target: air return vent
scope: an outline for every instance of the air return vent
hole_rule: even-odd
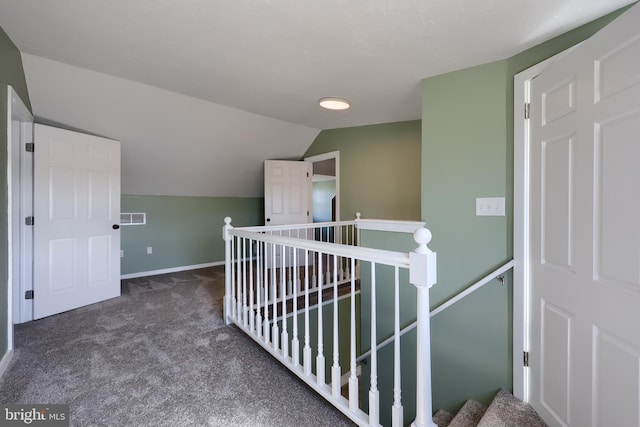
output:
[[[120,213],[120,225],[142,225],[146,224],[146,213]]]

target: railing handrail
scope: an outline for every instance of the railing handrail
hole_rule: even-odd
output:
[[[324,253],[330,252],[333,255],[386,265],[395,266],[402,268],[409,268],[409,254],[407,253],[362,247],[355,247],[350,245],[301,239],[300,238],[258,233],[254,231],[243,228],[231,228],[227,231],[232,235],[258,241],[275,244],[298,249],[302,249]]]
[[[512,259],[497,269],[488,274],[461,292],[452,297],[432,310],[430,312],[430,318],[441,312],[462,299],[472,293],[510,269],[514,267],[514,260]],[[418,321],[414,321],[402,328],[399,335],[402,336],[416,328]],[[394,335],[392,335],[379,343],[376,347],[377,351],[394,341]],[[370,349],[359,356],[356,360],[359,363],[366,359],[371,353],[371,349]]]
[[[357,225],[356,220],[349,220],[347,221],[319,222],[292,224],[274,225],[255,226],[239,227],[234,227],[235,230],[243,230],[255,232],[259,232],[281,230],[297,230],[313,228],[334,227],[350,225]]]
[[[354,220],[337,221],[327,222],[318,222],[291,224],[269,225],[258,226],[236,227],[244,230],[258,232],[281,230],[298,230],[312,228],[337,227],[353,225],[362,230],[383,231],[388,231],[404,233],[412,233],[426,225],[425,221],[393,220],[381,219],[361,218],[359,212]]]
[[[467,288],[441,304],[430,312],[430,317],[432,317],[446,309],[491,281],[510,269],[513,268],[514,261],[512,258],[511,260],[482,278]]]
[[[363,412],[359,404],[365,395],[359,391],[356,357],[357,338],[356,331],[356,284],[362,261],[371,262],[371,296],[372,318],[370,335],[373,343],[377,343],[376,318],[376,264],[394,267],[395,335],[399,336],[400,268],[408,269],[409,283],[416,287],[417,333],[415,375],[415,420],[413,425],[422,426],[431,425],[432,410],[429,290],[437,281],[437,254],[428,248],[432,235],[427,228],[418,228],[412,233],[417,248],[408,253],[356,246],[361,240],[356,221],[347,221],[347,236],[354,239],[347,244],[315,241],[315,234],[308,233],[315,228],[337,227],[337,223],[296,225],[306,232],[286,233],[297,226],[280,226],[281,234],[273,227],[233,228],[230,217],[226,217],[223,232],[225,243],[225,322],[235,324],[333,405],[360,426],[378,426],[380,419],[380,392],[378,382],[377,352],[372,352],[368,398],[368,413]],[[323,301],[323,281],[319,278],[326,274],[326,283],[331,283],[333,288],[331,338],[325,339],[323,309],[317,309],[317,352],[314,373],[312,365],[310,290],[317,288],[318,302]],[[394,382],[393,387],[392,426],[402,426],[404,422],[401,388],[400,339],[396,338],[394,352]],[[346,320],[345,316],[339,314],[339,278],[349,278],[350,287],[349,300],[350,313],[348,333],[341,325],[340,319]],[[342,396],[342,371],[349,363],[348,398]],[[292,290],[293,295],[291,308],[282,297],[280,306],[275,299],[278,294],[285,295]],[[349,349],[347,353],[340,351],[340,338],[345,335],[349,338]],[[291,325],[284,320],[290,310],[293,314]],[[256,253],[256,261],[247,261],[248,255]],[[325,352],[325,343],[331,343],[329,353]],[[304,293],[302,308],[297,302]],[[281,270],[275,268],[278,262]]]

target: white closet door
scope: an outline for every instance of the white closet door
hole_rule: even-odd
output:
[[[35,125],[34,180],[34,320],[118,296],[120,292],[120,237],[119,224],[120,202],[120,142],[42,125]]]

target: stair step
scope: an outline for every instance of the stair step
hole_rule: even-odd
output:
[[[461,409],[451,421],[448,427],[476,427],[482,418],[487,408],[478,402],[473,400],[467,400]]]
[[[441,409],[437,411],[433,417],[433,422],[439,427],[445,427],[449,426],[450,423],[454,416],[445,410]]]
[[[520,427],[524,426],[531,427],[547,427],[547,425],[538,415],[531,405],[518,399],[505,389],[500,390],[477,425],[479,427]]]

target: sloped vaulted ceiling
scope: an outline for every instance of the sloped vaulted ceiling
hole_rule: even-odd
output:
[[[47,121],[122,141],[122,194],[153,195],[220,196],[250,197],[263,195],[262,161],[272,158],[300,158],[319,132],[315,129],[255,114],[169,91],[23,53],[23,61],[31,102],[36,115]]]
[[[419,119],[421,103],[420,81],[426,77],[505,58],[633,2],[629,0],[314,0],[0,0],[0,25],[23,53],[27,82],[35,116],[123,141],[123,192],[138,194],[253,196],[262,194],[262,160],[269,158],[300,157],[321,129]],[[316,101],[323,96],[344,96],[352,101],[352,109],[339,114],[320,110]]]

